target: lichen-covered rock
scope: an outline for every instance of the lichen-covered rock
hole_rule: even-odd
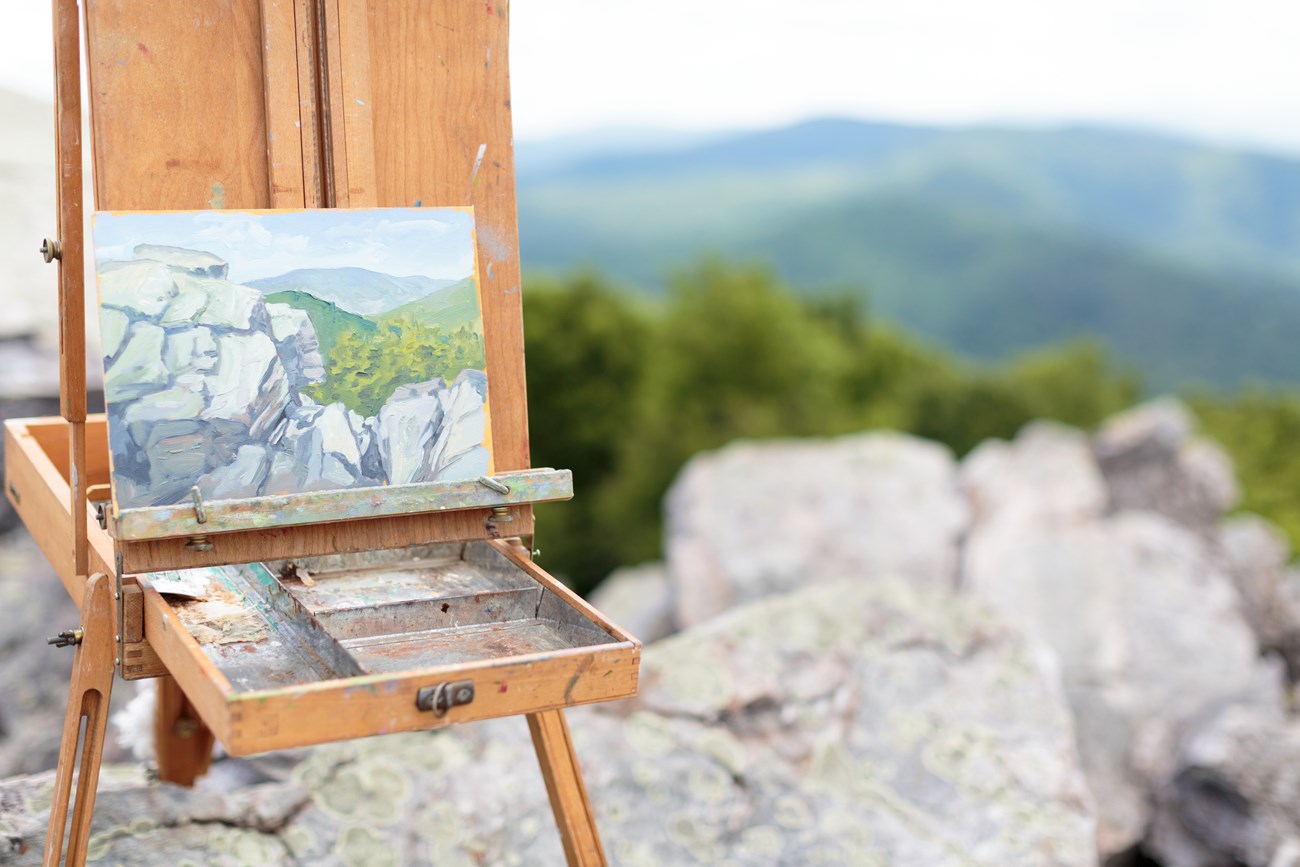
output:
[[[682,625],[696,624],[733,606],[830,578],[851,575],[865,581],[896,575],[929,587],[953,588],[956,580],[959,539],[967,524],[968,508],[957,488],[953,458],[942,446],[898,434],[875,433],[823,441],[741,442],[695,457],[680,474],[666,499],[665,559],[676,597],[676,620]]]
[[[625,865],[798,865],[891,864],[1095,867],[1091,804],[1078,768],[1067,711],[1051,667],[1044,657],[978,605],[896,582],[836,581],[740,609],[646,650],[641,700],[569,715],[600,831],[613,863]],[[94,852],[105,862],[168,866],[201,857],[204,863],[347,865],[560,865],[565,862],[524,722],[508,718],[446,731],[343,742],[284,756],[220,762],[194,792],[108,774],[95,819]],[[0,783],[0,826],[19,850],[14,865],[38,864],[50,777]]]
[[[1185,405],[1175,399],[1167,398],[1141,405],[1106,422],[1096,436],[1093,445],[1115,510],[1138,509],[1158,512],[1198,532],[1210,532],[1223,515],[1236,504],[1240,496],[1230,458],[1217,445],[1193,436],[1194,419]]]
[[[1141,839],[1149,813],[1147,791],[1172,763],[1180,730],[1212,706],[1234,700],[1275,704],[1281,701],[1268,671],[1259,669],[1257,643],[1242,614],[1232,583],[1199,536],[1159,515],[1145,511],[1062,528],[1007,523],[974,529],[967,547],[963,587],[968,594],[985,601],[1030,636],[1050,646],[1058,656],[1075,718],[1083,764],[1099,807],[1100,845],[1104,854],[1122,851]]]

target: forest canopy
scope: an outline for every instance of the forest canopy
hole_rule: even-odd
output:
[[[575,500],[538,508],[538,540],[546,565],[586,592],[615,568],[660,557],[662,497],[680,468],[694,453],[740,438],[835,435],[887,427],[940,441],[960,456],[989,437],[1009,438],[1031,419],[1050,418],[1087,429],[1147,396],[1138,373],[1116,366],[1097,343],[1078,339],[1038,349],[1000,365],[976,364],[873,319],[860,303],[844,298],[795,292],[766,269],[706,260],[677,274],[662,301],[630,295],[596,272],[530,280],[525,287],[525,322],[532,463],[574,470]],[[1235,461],[1245,494],[1243,506],[1278,522],[1293,539],[1300,538],[1300,455],[1288,446],[1300,440],[1300,397],[1260,388],[1237,396],[1185,395],[1202,420],[1203,432],[1223,444]]]

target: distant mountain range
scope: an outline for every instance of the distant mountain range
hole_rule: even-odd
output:
[[[519,181],[521,248],[526,268],[559,269],[592,264],[643,291],[658,292],[668,272],[707,252],[769,263],[802,291],[844,290],[865,297],[874,311],[975,358],[992,360],[1066,337],[1091,333],[1106,342],[1120,361],[1139,368],[1154,389],[1199,383],[1231,389],[1249,381],[1300,384],[1300,160],[1223,150],[1147,134],[1087,127],[1046,132],[997,129],[940,129],[825,119],[777,130],[674,144],[660,139],[641,151],[623,141],[604,153],[548,151],[545,159],[530,164],[522,144]]]
[[[318,300],[328,302],[347,312],[362,316],[382,314],[404,305],[421,300],[460,281],[452,279],[440,280],[422,276],[398,277],[361,268],[299,269],[274,277],[248,281],[248,285],[258,288],[268,295],[285,292],[298,292],[308,294]]]

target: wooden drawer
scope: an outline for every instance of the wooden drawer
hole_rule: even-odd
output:
[[[476,540],[368,552],[134,575],[142,593],[143,645],[176,680],[230,754],[239,755],[383,733],[434,728],[454,723],[628,697],[636,693],[641,645],[533,563],[516,541]],[[66,425],[58,418],[6,422],[8,494],[78,602],[81,578],[70,573],[70,510],[66,463]],[[470,684],[473,700],[441,710],[418,707],[419,692],[442,684]],[[91,521],[92,569],[112,574],[113,542]],[[178,579],[206,586],[204,600],[189,600],[159,592]],[[98,483],[96,425],[91,422],[91,484]]]
[[[446,724],[627,697],[636,694],[640,645],[527,559],[523,551],[506,541],[474,541],[352,555],[301,559],[288,563],[260,563],[189,570],[183,576],[209,584],[206,600],[163,599],[159,591],[174,572],[139,577],[147,599],[145,633],[228,750],[237,755],[353,737],[437,727]],[[419,693],[442,684],[471,685],[473,700],[441,711],[417,707]],[[313,585],[294,577],[306,567]]]

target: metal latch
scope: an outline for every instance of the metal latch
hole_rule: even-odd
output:
[[[422,711],[432,711],[436,719],[444,717],[452,707],[467,705],[473,701],[475,694],[473,681],[460,681],[458,682],[446,682],[420,689],[417,694],[416,701],[417,708]]]

